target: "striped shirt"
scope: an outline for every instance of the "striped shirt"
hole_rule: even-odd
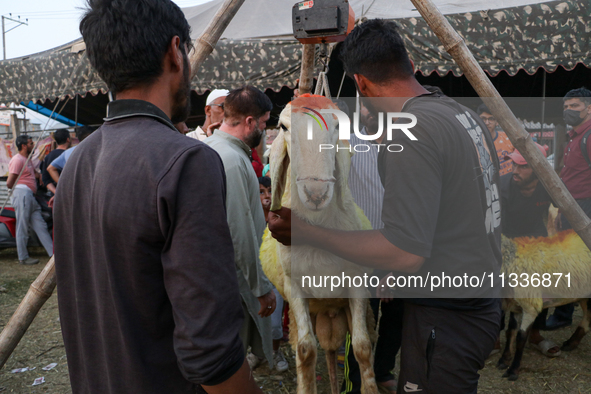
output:
[[[378,171],[378,147],[371,145],[377,143],[374,141],[365,141],[360,139],[352,132],[350,139],[350,143],[353,150],[356,145],[365,145],[370,147],[366,153],[367,148],[362,148],[355,152],[352,157],[349,178],[349,186],[356,204],[362,209],[372,225],[373,229],[382,229],[384,225],[381,218],[383,202],[384,190]],[[366,134],[365,126],[361,131],[362,134]]]

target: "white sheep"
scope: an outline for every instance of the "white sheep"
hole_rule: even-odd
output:
[[[533,238],[525,237],[510,239],[503,237],[502,242],[504,287],[512,289],[512,294],[507,294],[512,298],[505,298],[503,304],[504,312],[512,312],[506,335],[507,340],[504,351],[497,365],[499,369],[504,369],[511,363],[504,375],[511,380],[517,380],[523,351],[534,321],[539,313],[544,309],[579,301],[584,314],[582,321],[571,337],[562,345],[561,350],[569,351],[575,349],[589,329],[591,321],[591,316],[587,308],[587,299],[591,294],[591,253],[579,236],[572,230],[567,230],[550,237]],[[519,331],[515,333],[517,323],[513,315],[521,318]],[[515,346],[515,355],[511,361],[511,350]]]
[[[308,246],[285,246],[278,243],[267,230],[264,236],[260,256],[266,274],[290,305],[291,318],[290,341],[296,353],[298,388],[296,393],[305,394],[316,393],[315,372],[317,344],[314,335],[314,327],[321,347],[325,350],[332,393],[337,394],[339,390],[336,373],[336,352],[344,341],[347,331],[351,332],[354,353],[361,369],[362,391],[366,394],[378,394],[373,368],[372,340],[375,341],[374,319],[368,300],[369,293],[363,288],[340,288],[333,291],[328,287],[299,288],[303,275],[336,275],[344,272],[351,276],[370,273],[371,269],[360,267],[325,251]],[[276,210],[282,206],[291,208],[292,213],[312,224],[329,228],[348,230],[372,229],[370,223],[355,204],[347,183],[351,155],[347,149],[333,150],[319,154],[319,144],[330,144],[346,148],[345,142],[337,141],[336,120],[332,115],[324,116],[327,125],[313,123],[313,139],[307,139],[308,109],[336,108],[331,101],[323,97],[308,97],[297,98],[283,110],[280,116],[280,131],[271,148],[270,161],[273,192],[271,210]]]

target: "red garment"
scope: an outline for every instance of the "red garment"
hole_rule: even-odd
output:
[[[564,159],[564,166],[561,172],[561,178],[569,192],[572,194],[575,199],[584,199],[591,198],[591,169],[582,154],[580,146],[580,142],[584,135],[591,127],[591,120],[580,125],[573,130],[569,131],[568,135],[570,139],[565,148]],[[591,156],[591,142],[588,141],[587,150],[590,158]]]
[[[261,161],[256,150],[255,149],[251,149],[252,153],[252,165],[253,167],[257,177],[261,177],[264,166]]]

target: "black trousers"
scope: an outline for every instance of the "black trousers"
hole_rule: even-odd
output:
[[[379,324],[379,337],[376,346],[376,350],[374,362],[374,371],[377,382],[385,382],[394,379],[392,371],[394,369],[396,356],[401,346],[402,334],[402,325],[404,309],[404,299],[394,299],[389,302],[382,302],[381,307],[382,315]],[[345,363],[344,379],[341,389],[341,393],[349,393],[359,394],[361,389],[361,380],[359,366],[355,358],[349,334],[347,337]],[[377,322],[380,300],[375,298],[370,300],[370,304]]]
[[[479,310],[464,311],[418,305],[408,302],[405,305],[403,332],[403,341],[401,351],[401,365],[397,393],[413,392],[452,394],[477,394],[479,376],[478,371],[484,367],[484,362],[492,350],[496,341],[500,324],[501,307],[500,301]]]

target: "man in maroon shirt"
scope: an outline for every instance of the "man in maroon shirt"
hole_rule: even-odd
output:
[[[568,92],[563,99],[563,117],[566,124],[573,127],[568,133],[568,142],[565,148],[564,159],[564,166],[561,171],[561,179],[578,204],[587,216],[591,217],[591,166],[585,158],[581,146],[581,141],[591,128],[591,91],[583,87]],[[574,309],[574,304],[569,304],[556,308],[554,314],[546,321],[546,330],[553,330],[572,324],[572,316]],[[563,230],[573,228],[564,216],[559,214],[557,219],[558,229]],[[587,153],[587,157],[591,157],[591,144],[587,143],[585,147]]]

